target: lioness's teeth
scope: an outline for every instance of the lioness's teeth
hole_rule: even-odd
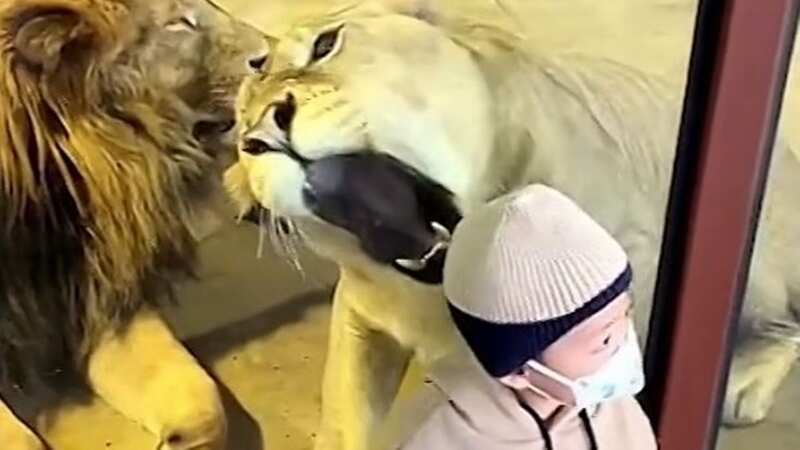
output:
[[[408,259],[398,259],[394,261],[400,266],[408,270],[415,271],[419,271],[425,269],[425,262],[420,260]]]
[[[444,226],[435,221],[430,223],[430,227],[434,230],[438,241],[442,241],[449,242],[451,239],[451,234],[449,230]]]

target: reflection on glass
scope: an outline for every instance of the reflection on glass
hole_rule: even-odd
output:
[[[787,450],[800,448],[800,418],[797,414],[797,406],[800,401],[800,379],[795,366],[800,353],[800,275],[797,269],[800,258],[800,236],[796,231],[800,225],[800,209],[796,205],[796,193],[800,185],[800,153],[797,149],[800,136],[798,126],[798,82],[800,78],[795,51],[790,69],[778,134],[766,188],[766,195],[757,233],[755,250],[751,261],[749,288],[746,293],[723,411],[723,423],[737,427],[723,429],[717,448],[721,450],[740,450],[756,448],[775,450]]]
[[[439,290],[422,284],[396,266],[376,267],[375,254],[406,257],[407,248],[384,248],[385,238],[363,237],[360,248],[341,229],[304,218],[299,160],[366,148],[388,152],[429,182],[404,188],[431,188],[438,206],[422,219],[424,240],[428,221],[453,228],[446,210],[463,208],[531,182],[548,183],[572,196],[622,242],[634,263],[636,315],[644,339],[669,183],[696,5],[693,0],[573,2],[446,0],[436,9],[418,9],[423,2],[391,0],[408,18],[381,22],[354,17],[379,9],[343,9],[351,0],[216,0],[221,5],[274,37],[267,56],[264,47],[248,48],[240,61],[224,51],[207,54],[229,59],[223,68],[257,71],[241,99],[242,156],[227,177],[237,211],[225,209],[216,220],[201,214],[190,220],[193,237],[201,238],[199,279],[179,286],[179,304],[164,306],[164,314],[177,335],[218,383],[229,422],[229,449],[309,449],[322,440],[364,441],[369,419],[386,413],[398,388],[402,397],[417,390],[429,363],[449,355],[455,343]],[[154,366],[175,377],[173,388],[144,411],[126,412],[146,398],[151,371],[125,385],[134,392],[121,402],[107,401],[124,388],[106,385],[106,403],[76,384],[56,392],[61,404],[46,407],[31,423],[55,450],[107,448],[126,450],[150,448],[160,439],[165,450],[192,448],[192,434],[185,429],[160,428],[164,406],[171,414],[191,404],[180,400],[188,379],[166,363]],[[218,104],[195,93],[230,89],[236,74],[183,82],[186,73],[172,63],[211,51],[198,36],[210,14],[205,0],[192,0],[188,10],[174,16],[169,7],[157,11],[165,28],[146,38],[169,44],[142,62],[189,103]],[[200,142],[226,125],[211,109],[189,128]],[[30,419],[40,402],[12,390],[2,395],[19,416]],[[153,124],[133,121],[122,103],[107,106],[119,123],[140,131]],[[137,360],[98,368],[101,374],[138,373]],[[131,195],[107,219],[125,221],[121,206],[139,207],[137,196]],[[373,213],[391,216],[401,203],[375,204]],[[150,360],[161,354],[155,346],[136,346]],[[232,219],[243,211],[261,227]],[[431,187],[436,182],[454,193],[452,199]],[[343,283],[332,307],[332,289],[341,276]],[[155,175],[124,182],[145,183],[162,179]],[[380,179],[363,189],[379,193]],[[0,435],[8,412],[0,407]],[[227,208],[230,198],[220,192],[218,202]],[[243,34],[232,40],[244,46]]]

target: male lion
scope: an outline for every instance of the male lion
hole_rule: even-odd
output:
[[[411,355],[427,366],[463,348],[451,324],[439,288],[417,282],[394,267],[370,259],[360,249],[376,246],[316,218],[308,204],[305,169],[324,156],[361,152],[386,153],[421,174],[420,183],[436,182],[450,191],[453,203],[466,215],[474,206],[510,190],[533,182],[549,184],[571,196],[619,239],[631,256],[636,274],[637,323],[642,331],[646,328],[660,244],[680,112],[680,92],[624,66],[590,57],[549,55],[499,27],[467,20],[438,18],[433,10],[387,10],[332,14],[298,25],[279,41],[260,74],[248,78],[243,87],[237,107],[241,137],[240,160],[226,175],[227,186],[244,211],[259,204],[294,224],[294,229],[318,251],[338,262],[342,273],[335,293],[329,352],[324,381],[322,428],[317,448],[354,450],[367,448],[396,391]],[[749,424],[763,419],[798,352],[800,285],[800,208],[790,197],[800,190],[800,163],[782,142],[778,147],[758,240],[741,335],[725,408],[725,420],[731,424]],[[426,211],[425,223],[447,223],[433,211]]]
[[[51,383],[71,372],[82,377],[105,401],[158,436],[162,449],[220,449],[225,440],[225,419],[214,382],[179,343],[155,310],[159,299],[167,293],[174,278],[189,271],[194,243],[190,221],[222,176],[218,161],[234,147],[226,136],[233,125],[233,98],[242,78],[262,61],[269,42],[258,31],[237,22],[207,0],[2,0],[0,8],[0,387],[24,390]],[[41,443],[4,404],[0,403],[0,433],[3,449],[22,450],[41,448]]]

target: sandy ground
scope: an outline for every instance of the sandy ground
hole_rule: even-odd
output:
[[[202,281],[183,286],[180,297],[192,307],[170,312],[172,320],[192,351],[222,383],[232,424],[230,450],[288,449],[297,450],[311,449],[319,413],[320,382],[326,348],[330,294],[336,273],[331,265],[305,255],[306,277],[300,275],[268,250],[262,259],[255,258],[258,241],[254,227],[229,225],[202,245]],[[532,36],[544,45],[605,55],[682,83],[693,25],[693,3],[682,0],[565,0],[506,1],[528,27]],[[55,450],[138,450],[155,448],[156,440],[97,400],[62,406],[39,416],[37,426]],[[795,409],[800,402],[800,373],[795,372],[768,421],[759,427],[724,432],[719,446],[720,450],[795,450],[800,448],[800,422]],[[219,2],[266,30],[284,30],[293,18],[318,5],[334,2],[315,0],[221,0]],[[789,100],[784,117],[784,126],[796,125],[796,102]],[[461,0],[449,0],[442,3],[465,5]],[[221,322],[229,323],[220,329],[214,326]],[[792,81],[799,77],[796,70],[792,72]]]
[[[188,286],[183,292],[209,314],[219,314],[242,302],[258,303],[265,309],[247,319],[208,334],[187,340],[190,349],[219,380],[223,386],[232,427],[229,450],[303,450],[311,448],[319,415],[320,384],[327,339],[330,291],[323,282],[335,280],[335,273],[330,266],[312,258],[306,258],[309,269],[314,271],[317,279],[310,288],[289,266],[277,261],[277,256],[268,254],[260,262],[254,258],[257,241],[253,228],[231,226],[204,244],[206,281]],[[155,446],[155,439],[95,399],[91,403],[66,406],[40,417],[40,428],[55,450],[152,450]],[[719,450],[797,450],[800,446],[800,426],[795,406],[800,403],[800,383],[796,372],[793,382],[786,386],[769,420],[761,426],[724,433]]]

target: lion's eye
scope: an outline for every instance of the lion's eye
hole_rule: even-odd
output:
[[[192,31],[197,29],[198,25],[197,19],[192,15],[187,14],[177,19],[171,21],[166,24],[165,27],[168,31]]]
[[[324,32],[317,37],[314,43],[312,52],[311,61],[312,63],[323,59],[331,54],[337,47],[339,43],[342,26],[340,26],[334,29]]]

